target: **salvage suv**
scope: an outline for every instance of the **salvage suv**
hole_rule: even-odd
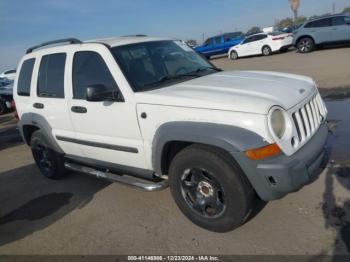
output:
[[[257,197],[265,201],[277,199],[300,189],[316,177],[325,152],[325,143],[328,132],[326,122],[327,110],[314,81],[308,77],[281,73],[249,71],[222,71],[197,54],[182,41],[141,36],[114,38],[82,42],[76,39],[66,39],[49,42],[30,48],[20,63],[14,90],[15,101],[20,119],[19,128],[24,140],[31,148],[35,161],[43,175],[52,179],[62,178],[69,170],[76,171],[131,185],[149,191],[161,190],[170,185],[172,195],[181,211],[194,223],[209,230],[223,232],[231,230],[243,224],[254,209]]]

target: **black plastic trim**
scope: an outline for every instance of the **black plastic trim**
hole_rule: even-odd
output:
[[[26,54],[32,53],[34,49],[37,49],[46,46],[55,44],[64,43],[76,44],[80,44],[82,43],[79,39],[73,38],[64,38],[66,39],[61,39],[45,42],[41,44],[31,47],[28,50],[27,48]]]
[[[69,142],[84,145],[108,149],[119,151],[127,152],[132,153],[138,153],[138,149],[137,148],[114,145],[96,142],[82,140],[71,138],[60,136],[56,136],[57,139],[61,141]]]

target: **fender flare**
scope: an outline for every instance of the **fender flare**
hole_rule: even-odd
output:
[[[160,126],[157,130],[152,143],[152,163],[154,171],[158,174],[162,174],[162,159],[164,147],[168,142],[177,141],[204,144],[214,146],[223,149],[232,155],[233,152],[243,152],[249,149],[262,147],[268,144],[261,136],[249,130],[243,128],[221,124],[217,124],[202,122],[169,122],[171,123],[166,123]]]
[[[50,148],[59,153],[64,154],[64,152],[63,151],[54,138],[52,134],[52,128],[46,119],[42,116],[38,114],[32,113],[26,113],[22,115],[18,125],[19,130],[24,141],[29,145],[30,141],[27,141],[27,140],[24,133],[24,126],[34,126],[40,129],[47,140],[49,144]]]

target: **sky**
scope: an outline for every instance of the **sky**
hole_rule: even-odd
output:
[[[293,16],[287,0],[175,0],[170,1],[166,0],[0,0],[0,71],[17,67],[19,60],[28,47],[50,40],[69,37],[75,37],[82,40],[134,34],[146,34],[152,36],[174,37],[186,40],[194,39],[202,43],[202,38],[221,33],[236,31],[245,31],[256,25],[262,27],[272,26],[276,20]],[[335,1],[336,12],[341,12],[343,8],[350,5],[350,0],[301,0],[301,5],[299,11],[300,15],[308,16],[332,12],[332,6]]]

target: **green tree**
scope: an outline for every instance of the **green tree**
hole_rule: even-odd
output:
[[[344,7],[343,13],[350,13],[350,7],[346,7],[345,9]]]
[[[294,21],[294,25],[299,25],[305,23],[307,21],[307,17],[303,16],[298,16],[296,20]]]
[[[261,28],[257,26],[254,26],[248,30],[246,34],[249,35],[250,35],[262,32]]]
[[[290,27],[294,25],[294,22],[292,18],[287,18],[280,20],[276,22],[275,27],[279,28],[280,29],[287,28],[285,27]]]

